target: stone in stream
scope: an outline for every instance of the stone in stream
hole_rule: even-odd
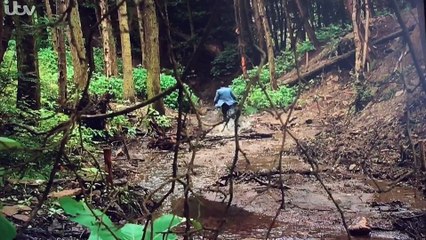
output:
[[[348,227],[349,233],[353,236],[367,236],[369,235],[371,231],[371,227],[370,227],[366,218],[364,217],[360,217],[362,218],[359,218],[356,224],[352,224],[352,225]]]
[[[351,171],[355,170],[356,166],[356,164],[351,164],[348,169],[350,171]]]

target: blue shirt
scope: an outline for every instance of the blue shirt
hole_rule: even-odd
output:
[[[225,103],[230,106],[236,103],[237,103],[235,95],[233,94],[231,89],[228,87],[222,87],[216,91],[216,95],[214,99],[215,107],[220,107]]]

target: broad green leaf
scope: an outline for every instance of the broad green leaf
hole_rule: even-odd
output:
[[[17,149],[22,148],[22,145],[18,142],[15,140],[8,138],[4,137],[0,137],[0,151],[13,149]]]
[[[142,225],[134,224],[125,224],[119,231],[119,237],[123,240],[141,240],[143,235],[143,227]]]
[[[162,240],[164,237],[164,233],[169,231],[171,228],[175,227],[185,221],[185,218],[180,217],[172,214],[168,214],[162,216],[155,220],[153,224],[154,236],[153,240]],[[174,234],[167,234],[167,239],[169,240],[176,239],[176,235]]]
[[[70,220],[88,228],[91,233],[89,239],[94,240],[113,240],[115,239],[111,231],[117,236],[120,234],[116,226],[114,225],[109,217],[101,211],[97,209],[92,209],[92,212],[89,208],[85,203],[81,201],[79,202],[70,197],[64,197],[58,200],[61,206],[67,214],[71,215]]]
[[[116,239],[111,233],[111,232],[106,229],[104,225],[103,227],[98,228],[94,228],[90,229],[91,233],[89,237],[89,240],[116,240]],[[109,229],[115,233],[113,234],[121,239],[123,238],[119,237],[119,232],[115,229]]]
[[[0,213],[0,227],[1,239],[6,240],[13,240],[16,236],[16,229],[14,225],[2,215]]]
[[[64,197],[59,199],[59,203],[66,213],[72,216],[76,216],[79,214],[84,214],[86,211],[84,206],[82,202],[79,202],[70,197]]]

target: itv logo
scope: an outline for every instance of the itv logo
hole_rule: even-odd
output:
[[[31,15],[33,14],[35,10],[35,6],[32,6],[31,9],[26,5],[21,5],[16,1],[12,1],[12,5],[8,0],[4,0],[4,11],[6,15],[10,15],[11,16],[15,15],[20,16],[27,15]]]

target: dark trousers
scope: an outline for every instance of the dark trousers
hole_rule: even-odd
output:
[[[222,114],[223,118],[226,120],[227,116],[227,113],[230,108],[231,107],[227,104],[225,103],[221,106]]]

